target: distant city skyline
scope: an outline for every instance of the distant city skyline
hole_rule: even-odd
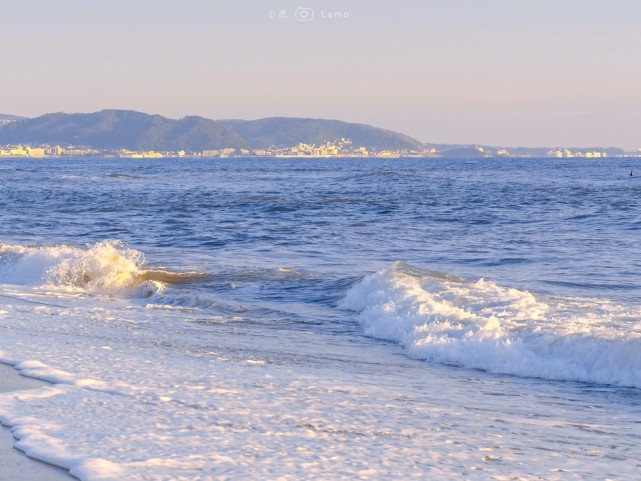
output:
[[[641,66],[637,60],[641,45],[641,2],[628,0],[606,2],[591,0],[540,1],[402,0],[377,4],[363,0],[310,2],[239,0],[218,5],[204,0],[150,0],[101,2],[81,0],[28,0],[1,5],[2,19],[0,60],[6,72],[0,78],[0,113],[32,117],[53,111],[92,112],[107,108],[130,109],[177,118],[192,114],[215,119],[232,118],[253,119],[277,116],[328,118],[369,124],[407,134],[424,142],[535,147],[544,146],[614,146],[630,149],[641,148],[641,92],[638,88]]]

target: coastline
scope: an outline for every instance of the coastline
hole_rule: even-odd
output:
[[[14,447],[15,439],[12,434],[11,428],[3,425],[0,431],[0,480],[23,481],[31,481],[42,479],[49,481],[70,481],[78,479],[70,475],[68,471],[58,467],[29,457],[21,451]],[[0,362],[0,394],[37,388],[47,385],[45,381],[21,376],[14,367]]]

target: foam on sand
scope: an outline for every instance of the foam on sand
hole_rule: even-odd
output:
[[[634,448],[627,455],[620,446],[635,444],[638,410],[615,392],[613,404],[598,396],[559,395],[557,383],[537,383],[516,378],[509,383],[491,376],[470,375],[459,369],[427,368],[425,364],[400,357],[388,346],[356,335],[315,334],[252,323],[221,324],[195,322],[206,315],[199,311],[195,315],[172,309],[149,309],[137,300],[112,302],[100,296],[69,296],[57,305],[50,303],[49,291],[11,285],[0,315],[0,361],[15,363],[24,374],[48,379],[57,384],[34,390],[0,394],[1,421],[12,426],[20,448],[33,457],[61,466],[83,481],[156,481],[243,479],[321,479],[325,480],[366,479],[540,479],[559,481],[608,478],[615,468],[621,479],[635,479],[638,469]],[[623,438],[614,444],[609,433],[616,430]]]
[[[413,358],[485,370],[490,372],[559,380],[568,380],[636,387],[641,387],[641,330],[639,306],[631,306],[604,300],[554,297],[538,299],[530,292],[502,286],[484,279],[472,282],[446,275],[422,270],[402,263],[396,263],[388,270],[368,276],[352,288],[338,306],[355,312],[367,336],[400,343]]]
[[[0,463],[1,467],[0,478],[15,481],[32,481],[36,479],[44,479],[49,481],[60,480],[68,480],[72,479],[65,471],[56,467],[38,462],[25,456],[20,452],[13,448],[16,441],[9,428],[2,428],[0,432]],[[20,376],[13,367],[0,363],[0,393],[25,392],[21,390],[37,389],[46,386],[44,382],[31,378]]]

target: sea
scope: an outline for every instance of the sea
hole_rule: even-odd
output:
[[[170,159],[47,158],[0,160],[0,361],[13,366],[23,375],[49,381],[39,389],[0,394],[0,421],[12,428],[17,447],[31,457],[65,468],[82,481],[327,480],[641,480],[641,159],[458,159],[438,158],[376,159],[192,158]]]

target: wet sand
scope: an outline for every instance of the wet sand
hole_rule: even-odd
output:
[[[65,470],[30,458],[13,446],[15,440],[9,427],[1,427],[0,432],[0,481],[72,481],[77,479],[73,477]],[[0,363],[0,393],[29,389],[39,388],[47,384],[46,382],[22,376],[11,366]]]

